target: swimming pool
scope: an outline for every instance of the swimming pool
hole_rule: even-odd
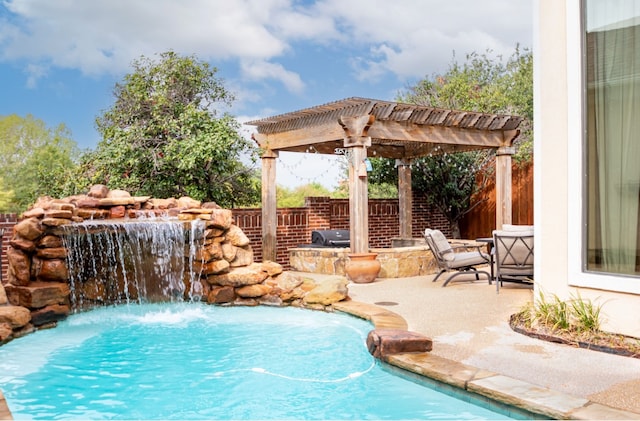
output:
[[[395,419],[509,419],[503,415],[458,399],[390,373],[367,352],[365,341],[371,326],[368,322],[345,314],[319,312],[293,308],[251,307],[221,307],[195,303],[167,303],[104,307],[72,316],[52,330],[44,330],[0,346],[0,385],[15,419]]]

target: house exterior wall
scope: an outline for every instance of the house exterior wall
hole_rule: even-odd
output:
[[[580,0],[537,0],[534,4],[534,137],[534,187],[535,263],[535,299],[541,291],[546,297],[556,296],[564,301],[579,297],[602,306],[602,330],[640,337],[640,278],[584,273],[581,262],[583,208],[582,179],[582,98]]]

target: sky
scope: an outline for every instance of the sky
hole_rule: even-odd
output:
[[[52,128],[62,123],[71,131],[71,136],[81,149],[94,149],[101,138],[95,128],[95,118],[114,104],[113,87],[131,70],[132,61],[143,56],[152,58],[163,52],[171,50],[184,55],[193,55],[217,68],[224,86],[237,97],[229,111],[241,123],[353,97],[362,97],[394,101],[399,94],[420,80],[446,71],[452,60],[462,63],[469,52],[488,53],[495,58],[511,56],[517,45],[532,49],[533,0],[151,0],[0,0],[0,115],[33,115]],[[281,153],[277,162],[276,183],[290,189],[314,181],[334,189],[343,175],[341,157],[306,153]],[[254,129],[245,125],[243,132],[248,136]]]

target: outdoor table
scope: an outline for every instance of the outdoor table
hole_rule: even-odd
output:
[[[483,238],[478,238],[474,241],[478,242],[487,243],[489,253],[490,257],[490,262],[491,280],[493,281],[495,277],[494,276],[494,256],[493,251],[494,241],[493,237],[481,237]]]

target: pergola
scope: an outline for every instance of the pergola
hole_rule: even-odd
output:
[[[395,158],[398,170],[399,217],[400,237],[411,238],[412,228],[411,161],[415,158],[432,154],[451,153],[490,148],[496,150],[496,225],[499,230],[504,223],[511,223],[511,157],[514,152],[513,142],[517,138],[522,117],[443,109],[410,104],[354,97],[246,123],[258,127],[253,137],[262,150],[262,247],[264,260],[276,260],[276,159],[280,151],[295,152],[306,152],[312,147],[319,154],[344,154],[348,160],[351,252],[368,252],[368,212],[367,175],[365,160],[368,156]]]

